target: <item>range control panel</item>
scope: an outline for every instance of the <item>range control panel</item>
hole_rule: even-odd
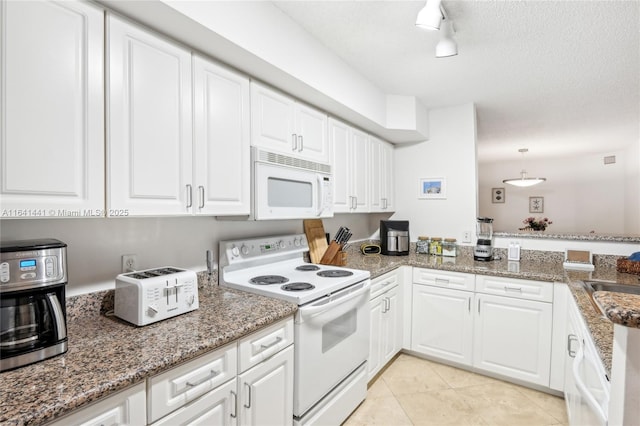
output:
[[[281,255],[289,253],[294,254],[310,250],[309,249],[305,234],[297,234],[283,236],[269,237],[229,241],[220,242],[221,266],[229,265],[249,261],[256,258],[264,258],[273,255]]]

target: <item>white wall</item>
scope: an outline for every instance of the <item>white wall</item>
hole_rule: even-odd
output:
[[[637,162],[627,151],[607,152],[578,157],[540,160],[525,160],[525,167],[530,176],[539,176],[547,178],[546,182],[527,188],[519,188],[501,183],[504,178],[518,177],[523,166],[522,161],[486,163],[479,165],[479,197],[480,215],[494,218],[494,229],[507,232],[514,232],[525,225],[521,222],[527,217],[547,217],[554,223],[547,229],[552,232],[565,233],[640,234],[640,229],[637,225],[638,218],[637,197],[638,185]],[[544,213],[529,213],[529,200],[531,196],[544,196]],[[505,203],[491,203],[491,189],[496,187],[505,188]],[[615,154],[616,164],[604,165],[603,157]],[[634,202],[632,194],[635,190],[637,196]],[[634,224],[632,218],[636,219]]]
[[[219,241],[237,238],[298,233],[304,233],[302,220],[272,221],[220,221],[210,217],[174,217],[170,218],[81,219],[48,219],[0,220],[0,235],[3,241],[38,238],[56,238],[67,243],[69,282],[67,289],[68,296],[113,288],[115,278],[121,271],[121,254],[136,254],[138,258],[138,270],[163,266],[173,266],[192,269],[199,271],[206,269],[205,253],[207,249],[213,250],[217,257]],[[365,214],[350,214],[324,219],[325,230],[333,236],[340,226],[349,227],[354,234],[353,240],[367,238],[376,231],[378,225]]]
[[[390,219],[397,220],[410,220],[410,240],[414,241],[421,235],[433,237],[456,238],[461,244],[464,230],[471,232],[472,238],[471,243],[475,244],[475,229],[477,205],[476,194],[476,122],[475,108],[472,103],[460,106],[431,110],[429,115],[430,129],[430,140],[422,143],[396,146],[395,154],[397,211]],[[446,181],[446,199],[418,199],[419,190],[418,185],[419,179],[426,177],[444,177]]]
[[[637,144],[630,146],[625,155],[627,159],[626,163],[625,180],[626,184],[625,189],[625,228],[630,233],[640,234],[640,139]]]

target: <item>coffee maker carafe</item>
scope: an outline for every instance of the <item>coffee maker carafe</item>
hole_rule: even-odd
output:
[[[409,221],[388,221],[380,220],[381,255],[409,255]]]
[[[493,234],[492,218],[482,217],[478,217],[476,226],[477,236],[477,242],[474,248],[474,260],[484,261],[488,261],[492,260],[493,242],[492,238]]]

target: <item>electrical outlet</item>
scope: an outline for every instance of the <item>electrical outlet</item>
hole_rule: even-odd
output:
[[[133,254],[129,254],[125,255],[122,255],[122,271],[123,273],[135,271],[137,268],[137,255]]]
[[[469,231],[464,231],[463,234],[462,242],[465,243],[470,243],[471,241],[471,232]]]

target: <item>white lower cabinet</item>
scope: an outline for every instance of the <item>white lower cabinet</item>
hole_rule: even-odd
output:
[[[413,280],[412,329],[411,347],[413,351],[477,369],[534,384],[548,387],[550,382],[553,305],[553,283],[477,275],[473,286],[473,275],[414,268]]]
[[[289,346],[275,355],[252,368],[240,374],[238,378],[238,420],[240,425],[272,425],[276,426],[293,425],[293,391],[294,353],[293,346]]]
[[[398,274],[400,270],[396,270],[372,280],[370,306],[370,352],[368,362],[368,380],[372,379],[402,348],[402,315],[400,299],[401,295],[401,280]]]
[[[477,294],[476,305],[477,309],[474,327],[474,348],[473,365],[477,368],[543,386],[549,386],[549,378],[551,353],[552,305],[548,303],[481,294]]]
[[[413,320],[411,344],[411,350],[465,365],[472,365],[473,323],[473,314],[471,308],[474,298],[473,292],[414,284],[413,289]]]
[[[64,426],[68,425],[89,426],[108,425],[137,426],[147,424],[147,420],[145,406],[146,402],[145,383],[143,382],[101,400],[87,407],[61,418],[50,424],[50,426]]]

